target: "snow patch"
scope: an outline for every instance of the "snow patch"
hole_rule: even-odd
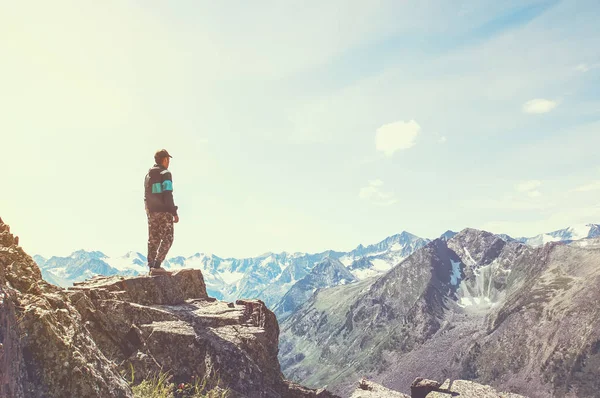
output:
[[[47,271],[52,274],[58,277],[63,278],[67,278],[66,269],[66,267],[60,267],[56,268],[48,269]]]
[[[463,308],[468,307],[474,306],[481,307],[491,307],[493,303],[492,302],[488,297],[461,297],[461,298],[458,305]]]
[[[350,256],[347,255],[342,257],[338,260],[346,267],[350,266],[354,261],[354,258]]]
[[[218,276],[227,284],[233,284],[239,281],[240,280],[244,277],[244,273],[240,272],[222,271],[218,271]]]
[[[399,243],[395,242],[390,248],[390,251],[400,251],[404,249],[404,246]]]
[[[561,241],[561,238],[559,237],[554,237],[548,234],[543,234],[541,244],[543,245],[547,243]]]
[[[206,266],[209,259],[203,255],[197,254],[190,258],[186,259],[186,261],[181,265],[176,268],[190,268],[197,269],[206,270]]]
[[[271,263],[274,262],[274,259],[272,255],[267,256],[265,259],[260,262],[260,266],[262,267],[266,267],[267,266]]]
[[[475,280],[467,280],[461,281],[457,294],[459,299],[458,305],[462,307],[473,307],[478,310],[488,310],[500,301],[501,294],[494,286],[494,280],[497,274],[508,274],[500,269],[500,264],[495,262],[488,265],[480,267],[474,271]]]
[[[145,262],[141,264],[133,262],[136,260],[143,260],[137,256],[137,252],[135,255],[131,255],[131,252],[121,257],[115,258],[104,258],[103,261],[113,268],[114,268],[121,272],[128,271],[133,271],[139,274],[144,274],[148,272],[147,266]]]
[[[591,230],[591,225],[575,225],[568,229],[571,235],[571,239],[574,240],[578,240],[588,238],[589,235]]]
[[[460,280],[461,280],[461,266],[460,268],[461,263],[451,260],[452,266],[452,272],[450,276],[450,281],[453,286],[457,286],[458,285]]]
[[[387,261],[382,259],[370,259],[370,260],[373,265],[372,269],[376,271],[383,272],[389,271],[393,266],[393,264],[391,264]]]
[[[468,265],[475,265],[476,263],[476,262],[471,255],[469,251],[466,247],[463,247],[463,249],[468,257],[468,258],[471,262],[472,263]]]
[[[356,279],[361,280],[369,278],[375,276],[380,275],[383,273],[372,269],[361,269],[357,270],[354,270],[350,272],[354,275]]]

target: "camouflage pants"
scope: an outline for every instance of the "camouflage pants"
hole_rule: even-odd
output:
[[[174,240],[173,214],[165,212],[156,212],[154,213],[148,212],[148,229],[149,233],[148,244],[148,263],[149,267],[159,267],[164,260]]]

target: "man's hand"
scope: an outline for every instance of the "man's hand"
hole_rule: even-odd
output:
[[[173,222],[176,223],[180,222],[179,221],[179,217],[177,215],[175,216],[174,217]]]

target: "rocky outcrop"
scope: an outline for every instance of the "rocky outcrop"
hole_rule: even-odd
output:
[[[450,398],[454,397],[469,398],[527,398],[520,395],[509,393],[499,392],[489,386],[483,385],[469,381],[461,380],[452,381],[448,378],[443,384],[436,381],[421,378],[417,378],[411,385],[411,396],[391,390],[371,381],[364,379],[360,382],[358,386],[350,398]]]
[[[207,296],[200,270],[183,270],[168,276],[123,278],[119,277],[99,277],[76,286],[69,293],[71,301],[77,304],[77,308],[102,352],[118,363],[124,371],[132,365],[137,377],[145,379],[161,371],[168,371],[176,384],[190,382],[193,378],[211,374],[211,381],[227,388],[233,393],[249,397],[309,396],[318,392],[305,390],[284,381],[277,361],[279,328],[275,315],[260,300],[238,300],[234,303],[220,302]]]
[[[132,397],[131,391],[126,381],[120,376],[117,366],[104,355],[94,341],[91,334],[86,328],[79,313],[65,291],[42,280],[40,270],[32,259],[23,250],[10,232],[10,228],[0,220],[0,293],[2,300],[0,311],[0,335],[2,346],[0,365],[0,378],[3,382],[0,387],[1,397],[17,398],[58,397],[75,396]]]
[[[23,363],[23,354],[20,345],[20,336],[18,329],[16,302],[16,295],[14,290],[6,287],[6,281],[5,268],[0,266],[0,339],[1,343],[0,348],[0,396],[5,397],[23,397],[23,381],[21,370]],[[0,232],[0,238],[4,237]]]
[[[173,383],[188,382],[196,378],[206,379],[208,384],[228,390],[230,397],[267,398],[335,397],[327,391],[309,389],[285,380],[282,375],[277,357],[279,328],[275,315],[259,300],[238,300],[234,303],[221,302],[208,297],[201,270],[182,270],[170,276],[97,277],[67,289],[58,288],[43,281],[38,267],[16,242],[8,227],[0,221],[0,381],[0,396],[9,398],[98,397],[132,397],[131,387],[121,374],[133,375],[135,383],[166,371]]]

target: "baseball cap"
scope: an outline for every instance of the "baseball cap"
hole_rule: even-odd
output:
[[[161,150],[157,150],[154,156],[155,159],[161,159],[165,157],[173,158],[172,157],[169,153],[168,153],[166,149],[159,149]]]

